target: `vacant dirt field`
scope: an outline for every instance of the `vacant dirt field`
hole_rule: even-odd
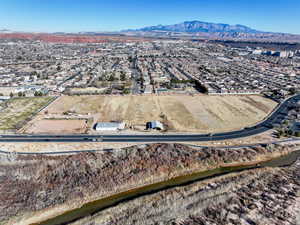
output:
[[[52,97],[35,97],[31,98],[14,98],[4,102],[0,104],[0,131],[11,130],[15,130],[20,128],[26,121],[27,120],[29,120],[31,116],[33,116],[35,112],[36,112],[44,106],[51,101]]]
[[[260,96],[62,96],[46,109],[49,115],[62,115],[68,113],[83,115],[89,115],[94,118],[94,122],[101,121],[112,121],[117,120],[124,121],[129,125],[137,126],[138,125],[144,125],[147,121],[158,120],[163,122],[168,125],[169,131],[192,132],[214,132],[229,131],[251,125],[261,120],[274,109],[276,103]]]
[[[43,133],[47,134],[66,133],[64,134],[73,133],[83,133],[85,132],[87,127],[86,120],[39,120],[34,123],[30,123],[30,125],[26,130],[27,133],[43,134]]]

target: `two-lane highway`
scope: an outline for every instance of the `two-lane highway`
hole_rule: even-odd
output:
[[[188,134],[176,135],[172,134],[146,135],[81,135],[0,135],[0,142],[116,142],[120,143],[123,142],[130,142],[134,143],[143,142],[194,142],[217,141],[240,138],[246,137],[262,133],[273,128],[274,125],[282,123],[289,111],[289,107],[294,104],[300,99],[300,95],[296,95],[286,100],[279,105],[274,112],[269,115],[265,120],[259,123],[254,126],[245,128],[241,130],[220,133],[208,134]]]

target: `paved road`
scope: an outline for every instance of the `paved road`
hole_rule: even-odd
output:
[[[289,110],[289,106],[293,105],[300,99],[300,95],[296,95],[286,100],[278,106],[276,110],[266,119],[255,126],[244,128],[245,129],[229,132],[209,134],[199,134],[171,135],[166,134],[154,135],[0,135],[0,142],[112,142],[116,143],[129,142],[133,143],[150,142],[193,142],[216,141],[246,137],[262,133],[273,128],[274,125],[279,124],[285,119]]]
[[[140,88],[140,84],[137,83],[137,80],[141,77],[137,69],[137,63],[136,56],[133,57],[132,68],[132,74],[134,79],[133,80],[132,94],[140,94],[141,92]]]

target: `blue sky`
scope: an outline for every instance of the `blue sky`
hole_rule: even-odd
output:
[[[246,25],[258,30],[280,32],[286,32],[300,34],[300,0],[109,0],[105,1],[99,0],[1,0],[0,9],[0,29],[4,28],[19,31],[51,32],[58,31],[68,32],[87,31],[117,31],[123,29],[136,28],[140,28],[145,26],[163,24],[172,24],[190,20],[200,20],[200,21]]]

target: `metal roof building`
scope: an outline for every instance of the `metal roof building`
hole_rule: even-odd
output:
[[[98,122],[95,127],[95,130],[98,131],[114,131],[121,130],[125,129],[125,123],[123,122]]]

